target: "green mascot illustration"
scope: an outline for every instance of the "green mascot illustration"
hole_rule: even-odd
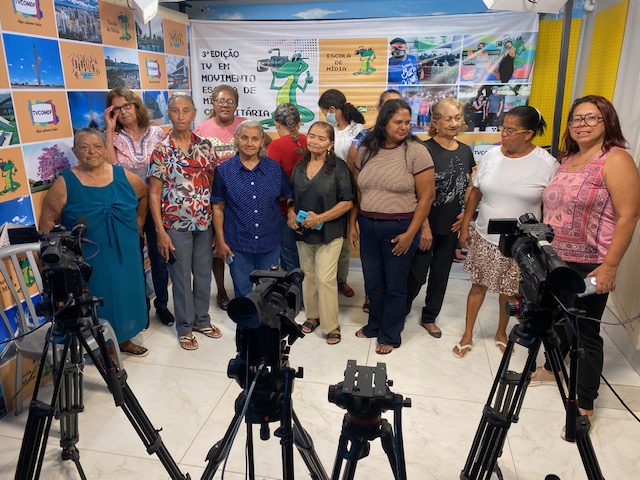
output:
[[[122,13],[118,15],[118,18],[122,25],[123,29],[123,33],[121,37],[118,39],[125,41],[127,41],[131,39],[131,35],[128,31],[129,21],[129,19],[127,15]]]
[[[25,258],[25,259],[19,261],[19,263],[26,286],[30,287],[34,284],[36,280],[30,265],[29,260]]]
[[[281,57],[279,48],[269,49],[268,54],[277,51],[277,55],[272,55],[269,59],[259,60],[257,69],[260,73],[271,69],[272,75],[272,79],[270,89],[278,91],[276,98],[276,107],[282,103],[291,103],[296,106],[300,114],[302,124],[310,122],[315,118],[315,114],[311,110],[297,103],[297,90],[305,92],[308,85],[313,82],[313,78],[308,70],[308,65],[304,60],[300,52],[294,53],[290,59],[285,55]],[[261,125],[267,127],[275,125],[272,112],[272,117],[261,121]],[[276,86],[276,79],[285,79],[285,83],[281,86]],[[300,85],[300,76],[306,72],[303,85]]]
[[[0,171],[4,180],[4,185],[1,186],[5,187],[0,191],[0,195],[2,195],[16,191],[20,187],[20,183],[13,180],[13,175],[17,174],[17,169],[12,161],[10,159],[6,162],[4,161],[0,161]]]
[[[353,75],[369,75],[377,70],[371,64],[376,58],[375,51],[370,47],[365,49],[364,46],[360,46],[358,50],[355,51],[355,54],[360,56],[360,70],[353,72]]]

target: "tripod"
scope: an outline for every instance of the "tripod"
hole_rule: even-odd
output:
[[[565,440],[576,442],[588,480],[600,480],[604,479],[589,436],[590,423],[587,415],[579,415],[576,398],[577,383],[578,343],[577,335],[573,335],[570,356],[570,369],[568,375],[559,348],[559,340],[553,328],[553,322],[543,315],[539,315],[531,321],[515,326],[511,332],[500,366],[484,408],[482,417],[460,479],[464,480],[489,479],[495,470],[500,480],[502,476],[497,461],[501,454],[508,430],[512,423],[517,422],[527,388],[530,382],[531,373],[535,368],[535,360],[542,342],[553,372],[566,412]],[[511,354],[515,343],[528,348],[528,355],[522,374],[508,370]],[[569,320],[576,331],[576,314],[571,312]],[[565,392],[565,384],[569,389]]]
[[[183,475],[162,441],[158,431],[152,425],[126,381],[127,376],[125,370],[115,365],[108,352],[102,329],[97,316],[97,304],[102,303],[102,299],[84,296],[73,300],[79,308],[90,308],[91,318],[54,319],[45,342],[42,359],[46,358],[48,349],[52,348],[54,363],[53,394],[50,405],[38,400],[39,387],[43,376],[45,361],[41,361],[32,399],[16,471],[15,479],[38,479],[41,473],[47,441],[54,416],[60,420],[62,459],[74,462],[81,478],[86,479],[80,460],[80,454],[76,446],[79,439],[78,414],[84,410],[82,373],[84,366],[84,352],[88,354],[107,385],[117,406],[121,407],[143,442],[148,453],[157,455],[172,479],[190,479],[189,475]],[[88,330],[95,339],[100,351],[98,356],[90,349],[83,333]],[[57,345],[63,345],[60,357]]]
[[[247,450],[248,476],[249,480],[255,480],[255,470],[253,450],[253,424],[260,424],[260,439],[266,441],[269,437],[269,423],[280,421],[280,426],[274,433],[280,440],[282,452],[282,480],[294,480],[293,446],[294,442],[313,480],[328,480],[328,477],[313,446],[313,441],[301,424],[292,406],[293,381],[295,377],[302,378],[302,370],[296,371],[288,366],[281,368],[272,368],[271,372],[266,371],[266,363],[264,359],[255,370],[255,378],[250,388],[243,391],[236,400],[236,412],[223,438],[212,447],[207,456],[208,464],[201,479],[212,479],[220,465],[230,451],[235,431],[240,421],[245,420],[247,428]],[[257,392],[253,392],[257,384]]]
[[[339,480],[343,461],[346,460],[342,480],[350,480],[354,478],[358,460],[367,457],[370,451],[370,441],[380,437],[383,450],[386,454],[396,480],[407,480],[404,456],[401,415],[402,407],[411,407],[411,399],[403,399],[402,395],[394,394],[387,388],[387,384],[392,385],[391,381],[387,382],[386,365],[381,363],[374,367],[357,366],[355,360],[348,360],[344,383],[330,387],[329,400],[339,406],[346,406],[348,410],[344,418],[331,480]],[[381,417],[381,411],[386,410],[388,406],[392,406],[394,413],[394,429],[390,426],[389,422]]]

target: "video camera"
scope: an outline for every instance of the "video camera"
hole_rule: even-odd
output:
[[[256,285],[247,296],[231,299],[228,308],[227,314],[238,326],[236,336],[237,357],[229,362],[228,377],[235,379],[243,389],[246,385],[246,366],[254,367],[263,361],[269,366],[278,369],[286,367],[289,346],[304,336],[294,319],[300,311],[300,291],[299,286],[305,276],[301,269],[295,269],[288,273],[276,266],[269,270],[255,270],[250,275],[250,281]]]
[[[264,72],[270,69],[273,71],[277,71],[280,67],[289,61],[288,55],[281,56],[279,48],[269,49],[267,53],[272,53],[273,51],[277,51],[278,55],[273,55],[267,59],[261,59],[257,61],[257,72]]]
[[[83,237],[87,229],[86,220],[79,218],[71,231],[67,231],[65,227],[57,225],[45,236],[41,236],[41,253],[40,257],[43,264],[42,276],[43,284],[42,300],[36,306],[37,315],[48,317],[67,304],[67,306],[56,318],[60,320],[77,319],[88,316],[91,308],[91,302],[85,301],[86,285],[89,281],[93,272],[93,267],[85,261],[82,250],[82,244],[86,241]]]
[[[560,313],[557,309],[559,300],[565,305],[571,305],[577,293],[584,293],[585,285],[581,276],[567,265],[556,253],[550,244],[554,237],[554,232],[550,226],[539,222],[533,214],[528,213],[516,219],[490,219],[488,227],[488,234],[500,234],[499,249],[504,256],[512,258],[517,262],[521,272],[520,291],[514,302],[508,302],[507,313],[521,320],[529,320],[541,313],[545,315]]]

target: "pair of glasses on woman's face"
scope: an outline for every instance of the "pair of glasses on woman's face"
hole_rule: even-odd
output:
[[[113,113],[117,112],[121,110],[126,111],[130,111],[134,106],[134,104],[132,103],[124,103],[123,105],[117,106],[113,108]]]
[[[499,132],[503,134],[508,137],[517,135],[521,133],[525,133],[531,130],[517,130],[510,128],[506,128],[503,126],[499,126],[498,128]]]
[[[572,127],[576,127],[580,126],[583,122],[590,127],[594,127],[603,120],[603,117],[599,116],[595,114],[587,114],[583,115],[575,115],[570,118],[568,123]]]
[[[233,99],[227,99],[219,98],[213,101],[220,106],[226,105],[225,104],[229,106],[234,106],[236,105],[236,101]]]

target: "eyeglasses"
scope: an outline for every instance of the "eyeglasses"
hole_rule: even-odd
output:
[[[126,103],[120,106],[117,106],[113,108],[113,112],[116,112],[122,110],[127,111],[131,110],[134,106],[134,104],[132,103]]]
[[[587,126],[594,127],[603,120],[603,117],[599,116],[595,114],[588,114],[584,115],[575,115],[570,118],[568,123],[572,127],[577,127],[581,125],[583,121]]]
[[[225,105],[232,106],[236,105],[236,101],[233,99],[226,99],[221,98],[214,100],[215,103],[221,106]]]
[[[504,134],[506,136],[514,136],[518,134],[523,133],[530,131],[531,130],[522,130],[518,131],[511,128],[506,128],[503,126],[499,126],[498,128],[499,132]]]

